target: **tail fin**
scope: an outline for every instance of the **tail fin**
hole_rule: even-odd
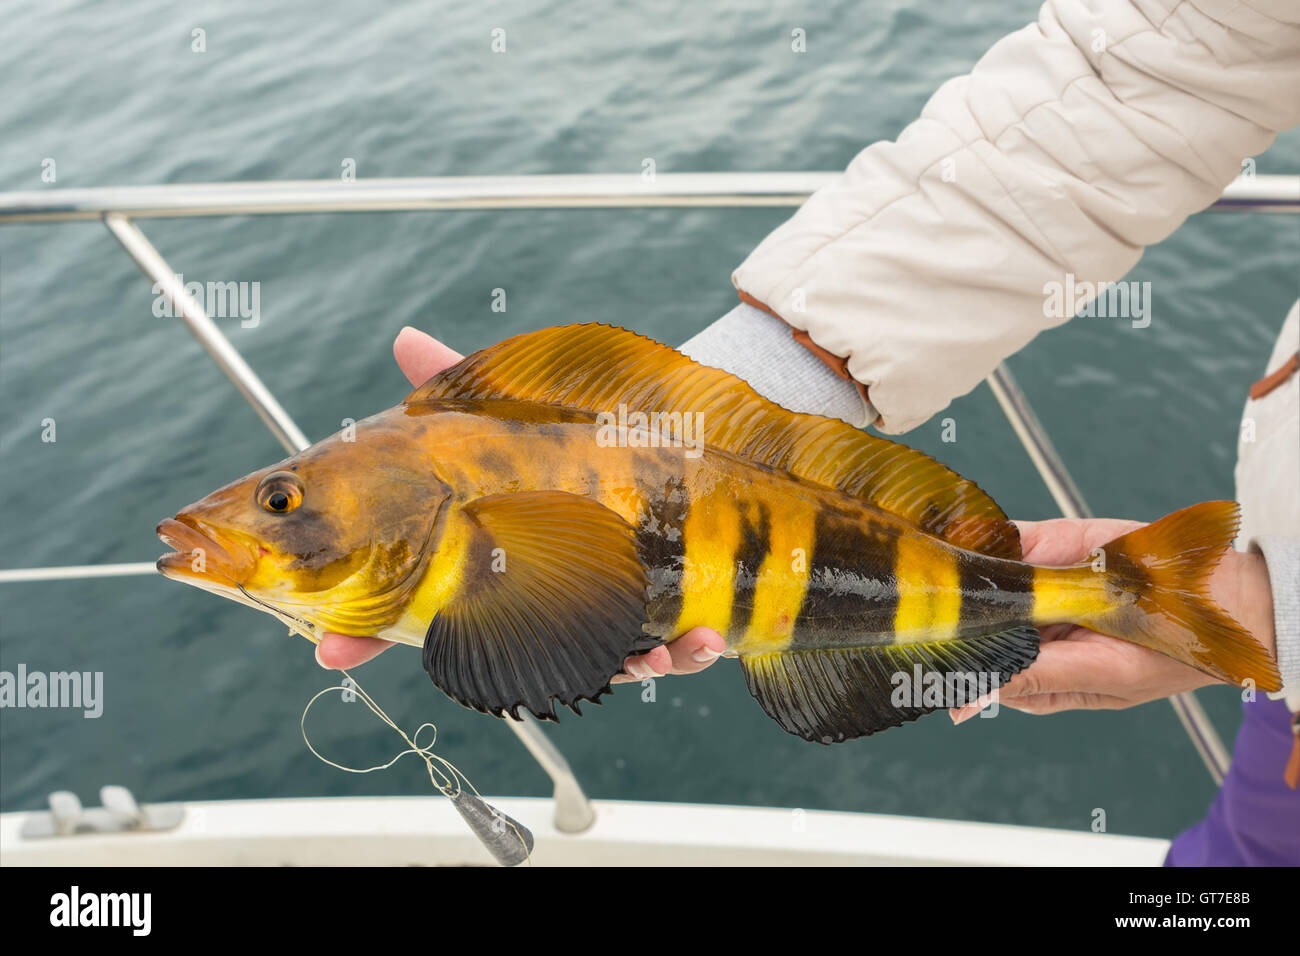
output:
[[[1239,505],[1230,501],[1210,501],[1183,509],[1104,545],[1107,572],[1112,584],[1135,597],[1135,601],[1081,622],[1091,628],[1157,651],[1222,680],[1239,685],[1249,678],[1264,691],[1280,690],[1281,679],[1275,662],[1255,639],[1209,597],[1209,577],[1235,537],[1239,521]]]

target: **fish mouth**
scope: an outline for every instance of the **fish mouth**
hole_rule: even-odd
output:
[[[256,548],[190,515],[182,513],[173,518],[164,519],[156,528],[159,538],[175,550],[159,558],[155,566],[166,577],[205,587],[238,590],[251,574],[258,556]]]

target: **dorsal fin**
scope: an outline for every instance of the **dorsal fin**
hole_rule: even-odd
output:
[[[621,402],[631,411],[697,412],[705,447],[724,450],[862,499],[960,547],[998,557],[1021,558],[1018,531],[992,499],[975,485],[917,450],[866,433],[839,420],[790,412],[758,395],[747,383],[730,373],[698,364],[678,351],[621,328],[596,323],[549,328],[519,335],[473,354],[430,379],[407,397],[407,403],[444,399],[515,399],[601,412],[617,409]]]

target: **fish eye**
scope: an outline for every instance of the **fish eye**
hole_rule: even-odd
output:
[[[256,498],[258,504],[266,511],[278,514],[284,514],[295,510],[302,502],[304,491],[301,479],[292,472],[281,471],[270,474],[264,478],[257,489]]]

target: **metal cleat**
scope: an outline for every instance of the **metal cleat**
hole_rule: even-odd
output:
[[[69,790],[52,792],[48,799],[50,810],[45,813],[33,813],[24,823],[21,833],[23,839],[38,839],[96,834],[158,832],[177,828],[184,818],[184,806],[180,804],[139,805],[129,790],[123,786],[109,785],[100,789],[100,798],[103,806],[84,809],[77,795]]]

